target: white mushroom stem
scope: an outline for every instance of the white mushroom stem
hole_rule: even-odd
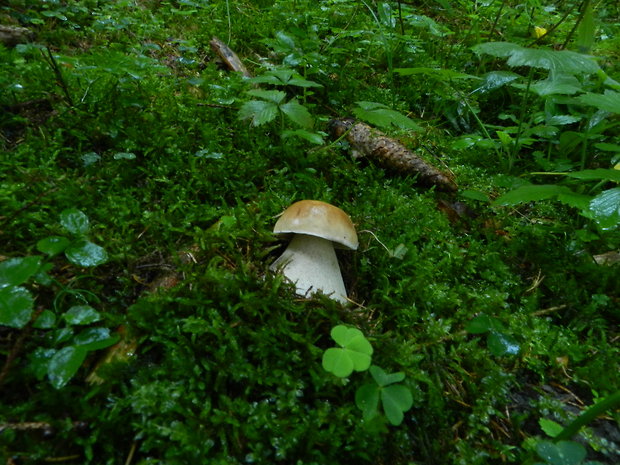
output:
[[[335,252],[331,241],[310,235],[300,234],[295,234],[288,247],[282,255],[270,266],[270,270],[280,270],[291,282],[295,283],[297,293],[306,297],[319,291],[333,299],[343,303],[347,303],[346,291]]]

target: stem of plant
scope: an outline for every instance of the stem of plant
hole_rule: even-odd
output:
[[[532,81],[533,77],[534,68],[530,67],[528,78],[526,86],[525,93],[523,100],[521,104],[521,109],[517,131],[512,150],[508,158],[508,172],[512,171],[512,168],[516,159],[519,149],[519,145],[521,134],[522,134],[523,120],[525,117],[529,94]]]
[[[565,427],[555,439],[558,440],[566,440],[572,437],[584,426],[592,422],[600,415],[607,411],[620,405],[620,390],[619,390],[604,399],[591,407],[580,415],[575,420]]]

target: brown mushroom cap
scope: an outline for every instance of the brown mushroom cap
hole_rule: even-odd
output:
[[[304,234],[319,237],[333,242],[346,248],[356,250],[358,246],[358,238],[353,224],[350,218],[343,210],[325,202],[314,200],[303,200],[295,203],[284,211],[274,226],[274,234]]]

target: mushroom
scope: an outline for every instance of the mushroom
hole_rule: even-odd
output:
[[[280,270],[291,282],[295,283],[297,293],[305,297],[319,291],[333,299],[343,303],[348,301],[344,284],[334,247],[356,250],[358,246],[358,238],[352,222],[348,215],[340,209],[325,202],[313,200],[303,200],[293,204],[283,212],[274,227],[274,233],[280,235],[293,235],[291,242],[283,254],[270,266],[270,270]]]

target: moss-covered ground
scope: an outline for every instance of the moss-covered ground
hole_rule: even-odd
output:
[[[618,112],[590,96],[617,93],[620,16],[616,2],[551,2],[222,0],[8,1],[0,5],[0,24],[27,27],[33,34],[20,44],[0,45],[0,260],[38,256],[40,268],[23,282],[0,276],[5,289],[24,289],[34,300],[23,321],[16,322],[9,290],[0,296],[0,337],[0,455],[7,465],[43,463],[90,464],[413,464],[580,463],[536,456],[536,446],[593,404],[620,390],[620,269],[618,264],[620,209],[612,205],[602,217],[586,203],[602,193],[613,200],[619,180],[610,172],[619,161]],[[337,252],[352,305],[345,307],[320,294],[308,300],[295,295],[293,286],[268,268],[286,245],[271,233],[278,214],[301,198],[324,200],[347,211],[359,232],[359,250]],[[403,372],[414,404],[398,427],[380,417],[364,422],[354,392],[371,377],[366,371],[341,379],[325,371],[320,359],[333,342],[329,331],[339,323],[361,330],[374,348],[373,363],[391,372]],[[327,137],[327,121],[355,115],[376,124],[454,176],[460,191],[450,194],[418,184],[414,176],[388,171],[367,160],[352,158],[347,144]],[[560,90],[530,92],[533,83],[560,85],[550,71],[527,62],[511,67],[497,54],[474,52],[473,46],[506,41],[550,53],[564,49],[596,55],[598,71],[566,71]],[[574,439],[585,447],[589,458],[609,465],[620,462],[617,405],[586,425]],[[287,69],[298,81],[281,85],[249,81],[222,65],[208,44],[215,35],[230,46],[255,77]],[[529,183],[559,186],[581,197],[540,197],[497,203],[502,194]],[[417,130],[389,123],[398,117],[357,102],[375,102],[410,118]],[[41,239],[67,236],[73,245],[54,254]],[[556,173],[599,169],[600,178],[567,178]],[[103,247],[107,256],[97,261],[84,241]],[[88,230],[79,230],[80,211],[89,219]],[[536,41],[534,25],[552,32]],[[116,347],[119,356],[106,364],[104,356]],[[257,125],[239,117],[252,110]],[[162,275],[175,281],[154,286]]]

